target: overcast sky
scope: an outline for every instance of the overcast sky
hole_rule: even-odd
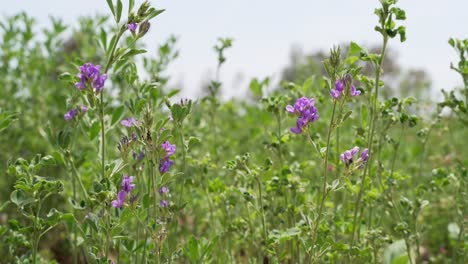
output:
[[[181,84],[188,90],[183,94],[190,95],[200,88],[201,83],[214,73],[217,58],[212,48],[218,37],[231,37],[235,39],[234,45],[227,53],[227,62],[222,71],[221,76],[229,95],[238,96],[246,92],[248,81],[253,77],[278,77],[288,61],[292,45],[298,45],[306,52],[329,49],[332,45],[354,41],[363,45],[380,44],[380,38],[373,29],[377,20],[372,11],[379,5],[378,0],[291,0],[287,1],[271,0],[161,0],[151,2],[157,9],[166,9],[166,12],[156,18],[145,40],[148,49],[155,55],[155,48],[172,34],[179,37],[180,56],[170,69],[173,84]],[[449,37],[468,38],[468,0],[402,0],[397,4],[406,10],[407,18],[404,24],[407,28],[407,40],[404,44],[396,40],[388,45],[398,53],[398,60],[404,67],[421,68],[429,73],[433,81],[433,88],[437,90],[461,85],[461,80],[449,67],[451,61],[456,61],[456,54],[447,43]],[[76,24],[77,17],[99,13],[109,13],[105,0],[0,0],[0,15],[9,15],[24,11],[36,18],[40,26],[48,25],[49,15],[60,17],[68,24]],[[240,77],[244,80],[241,84],[236,82]]]

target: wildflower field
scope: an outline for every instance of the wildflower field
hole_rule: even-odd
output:
[[[418,263],[468,263],[468,110],[468,40],[456,36],[448,41],[455,59],[450,67],[459,75],[460,85],[443,91],[437,99],[430,100],[414,90],[417,83],[411,82],[406,92],[398,86],[390,93],[391,76],[386,78],[387,53],[391,46],[406,45],[405,13],[395,0],[376,1],[374,34],[378,49],[368,49],[350,39],[346,45],[330,47],[312,71],[307,63],[294,68],[294,72],[276,83],[269,79],[252,79],[244,99],[222,100],[223,80],[219,74],[229,62],[229,48],[242,39],[220,38],[214,45],[216,75],[199,98],[183,98],[169,82],[168,65],[178,57],[177,38],[171,38],[158,47],[146,47],[141,44],[149,30],[156,30],[159,16],[172,14],[147,2],[106,0],[109,8],[101,11],[105,16],[83,18],[75,28],[53,18],[49,27],[37,29],[33,18],[24,13],[0,18],[0,257],[0,263],[381,263],[389,264]]]

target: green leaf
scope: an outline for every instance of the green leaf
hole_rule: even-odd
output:
[[[357,43],[353,42],[350,43],[349,51],[349,55],[359,55],[363,50]]]
[[[23,206],[28,204],[34,202],[34,199],[26,196],[23,191],[15,190],[10,194],[10,200],[19,207],[23,207]]]
[[[450,46],[455,47],[455,42],[453,38],[450,38],[448,42]]]
[[[170,98],[176,95],[180,92],[180,89],[172,89],[167,95],[168,98]]]
[[[114,5],[113,4],[112,0],[106,0],[107,4],[108,4],[109,8],[111,11],[114,17],[115,17]]]
[[[18,112],[8,111],[1,111],[1,108],[0,110],[0,132],[6,129],[13,121],[17,120],[18,114]]]
[[[218,244],[219,236],[214,237],[209,243],[205,243],[202,248],[202,254],[201,258],[202,260],[207,256],[211,255],[212,252],[215,246]]]
[[[128,13],[129,16],[130,14],[133,9],[135,1],[133,0],[129,0]]]
[[[262,86],[256,78],[252,79],[249,85],[249,88],[252,93],[255,97],[260,97],[262,94]]]
[[[61,219],[62,213],[56,209],[54,208],[52,208],[47,215],[47,222],[49,226],[53,226],[57,224],[58,224]]]
[[[123,115],[125,108],[123,105],[118,107],[114,110],[113,109],[113,113],[111,121],[111,126],[112,126],[120,120]]]
[[[0,208],[0,212],[2,212],[11,202],[12,201],[7,201],[1,205]]]
[[[121,0],[117,0],[117,7],[116,22],[119,23],[121,18],[122,12],[123,7],[122,4]]]
[[[191,150],[194,146],[199,145],[200,145],[201,141],[199,138],[194,137],[190,137],[188,141],[188,149]]]
[[[101,28],[100,37],[101,46],[102,46],[105,52],[107,52],[107,34],[105,30]]]
[[[114,34],[110,41],[106,54],[109,56],[111,51],[115,48],[114,47],[116,44],[117,38],[116,40],[117,36],[115,35]]]
[[[149,20],[157,16],[165,11],[165,9],[157,10],[153,8],[150,9],[150,14],[148,15],[147,20]]]
[[[122,55],[121,59],[126,59],[139,54],[146,53],[147,51],[143,49],[130,49],[130,50],[126,52]]]
[[[398,33],[400,36],[400,41],[402,42],[406,41],[406,28],[404,26],[400,26],[397,31],[398,31]]]
[[[110,178],[114,176],[116,174],[120,172],[125,166],[125,164],[122,159],[117,159],[112,162],[112,163],[114,166],[110,175],[109,176]]]
[[[183,250],[184,255],[188,258],[191,263],[198,263],[199,261],[199,253],[198,242],[195,238],[194,236],[191,236],[184,247]]]
[[[89,131],[89,136],[91,141],[92,140],[95,138],[96,138],[100,131],[101,127],[101,125],[99,121],[95,121],[92,125]]]
[[[314,75],[310,77],[305,81],[304,82],[302,86],[303,94],[307,94],[308,91],[315,81],[315,75]]]

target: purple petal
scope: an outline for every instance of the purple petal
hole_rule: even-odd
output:
[[[286,111],[292,114],[296,113],[295,112],[295,110],[293,106],[289,105],[286,106]]]
[[[356,155],[359,151],[359,147],[356,146],[350,150],[352,156]]]

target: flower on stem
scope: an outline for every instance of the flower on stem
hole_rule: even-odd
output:
[[[368,148],[365,148],[362,152],[360,156],[360,159],[361,163],[359,167],[361,168],[362,167],[366,164],[369,158],[369,156],[368,152],[369,152]]]
[[[137,139],[137,136],[135,132],[132,132],[131,137],[132,141],[137,141],[138,137]]]
[[[331,95],[333,99],[338,99],[340,97],[344,90],[344,84],[342,80],[340,79],[338,79],[335,83],[335,89],[332,89],[330,92]]]
[[[357,96],[361,94],[361,91],[357,90],[355,86],[353,85],[351,85],[350,91],[350,95],[354,97],[355,96]]]
[[[96,66],[91,63],[85,63],[84,65],[79,67],[80,71],[79,75],[80,81],[74,85],[80,90],[84,90],[89,82],[94,90],[95,88],[96,93],[98,93],[102,91],[104,84],[107,79],[107,75],[105,74],[101,74],[101,69],[100,65],[96,65]]]
[[[359,151],[359,147],[356,146],[350,150],[345,151],[344,153],[340,155],[340,157],[341,161],[346,164],[347,169],[353,162],[353,158]],[[365,148],[361,153],[359,158],[356,162],[356,164],[358,164],[357,168],[362,168],[364,164],[368,161],[369,157],[369,152],[367,148]]]
[[[137,124],[137,121],[133,118],[132,117],[125,119],[121,120],[121,122],[120,122],[123,126],[127,127],[131,127]]]
[[[78,113],[78,110],[77,109],[73,109],[69,111],[64,115],[64,117],[65,121],[69,121],[75,117]]]
[[[164,195],[168,193],[169,193],[169,188],[165,186],[162,186],[159,191],[160,196],[161,195]]]
[[[117,199],[112,201],[112,206],[115,208],[121,208],[124,206],[127,194],[131,194],[129,193],[135,188],[135,184],[133,184],[134,178],[134,176],[132,176],[124,175],[121,186],[121,190],[119,191],[117,195]]]
[[[122,208],[124,205],[127,193],[123,190],[121,190],[117,195],[117,199],[112,201],[112,206],[115,208]]]
[[[133,34],[136,30],[138,25],[138,23],[129,23],[127,26],[128,30],[130,30]]]
[[[336,100],[341,97],[341,95],[345,93],[345,88],[349,86],[349,94],[354,97],[360,95],[362,91],[357,90],[355,86],[352,83],[352,78],[350,74],[346,74],[343,78],[339,79],[335,82],[335,88],[330,91],[332,98]]]
[[[64,117],[65,121],[69,121],[71,120],[81,112],[83,114],[87,112],[87,106],[81,106],[83,107],[79,107],[69,110],[65,115],[64,113]]]
[[[174,163],[175,162],[171,160],[167,157],[162,159],[161,159],[159,167],[160,173],[163,174],[169,171],[169,170]]]
[[[316,121],[319,117],[317,110],[314,105],[315,101],[313,98],[309,99],[306,97],[302,97],[297,99],[293,106],[290,105],[286,106],[286,111],[292,114],[300,115],[299,116],[296,122],[296,126],[290,129],[292,133],[298,134],[302,133],[304,127],[310,123]]]
[[[145,156],[145,155],[144,151],[141,151],[138,155],[134,150],[132,154],[133,156],[133,158],[137,161],[141,161]]]
[[[168,202],[165,200],[160,200],[160,206],[164,208],[167,208],[168,206]]]
[[[130,193],[135,187],[135,184],[132,183],[134,179],[134,176],[132,176],[124,175],[124,177],[122,181],[122,190],[126,192],[126,193]]]
[[[346,167],[350,167],[349,166],[353,161],[353,156],[357,154],[359,151],[359,147],[356,146],[350,150],[346,150],[343,154],[340,155],[340,158],[343,163],[345,163]]]
[[[176,149],[176,145],[174,144],[170,144],[170,142],[169,141],[165,141],[161,146],[165,151],[166,152],[166,156],[164,157],[169,157],[173,155],[175,153]]]

